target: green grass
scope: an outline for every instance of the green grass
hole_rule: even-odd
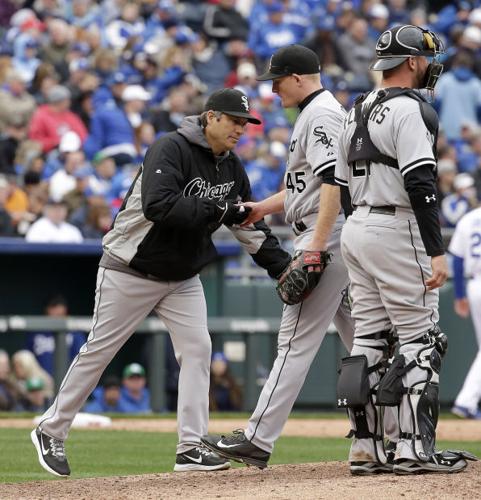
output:
[[[172,433],[158,433],[127,431],[101,431],[73,430],[67,442],[67,451],[72,471],[72,478],[168,472],[172,471],[174,461],[177,435]],[[0,483],[42,480],[62,480],[44,472],[38,463],[35,450],[30,440],[29,429],[0,429],[0,440],[3,450],[14,450],[14,453],[0,453]],[[277,442],[270,464],[317,462],[321,461],[346,460],[350,441],[346,439],[332,439],[292,437],[281,437]],[[464,449],[481,456],[481,442],[451,442],[439,441],[438,449],[455,448]]]

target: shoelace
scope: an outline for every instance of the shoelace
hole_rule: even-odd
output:
[[[245,441],[246,440],[244,430],[240,429],[237,429],[233,431],[232,435],[230,435],[226,436],[222,435],[222,441],[223,441],[228,444],[232,444]]]
[[[213,455],[215,454],[210,450],[206,448],[198,446],[194,449],[199,452],[200,455],[208,456]]]
[[[65,460],[65,452],[64,441],[53,438],[50,438],[50,447],[52,454],[54,457],[59,459],[60,460]]]

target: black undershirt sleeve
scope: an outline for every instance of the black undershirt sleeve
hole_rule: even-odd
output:
[[[404,185],[409,197],[418,225],[420,232],[427,254],[432,257],[445,254],[440,226],[435,175],[431,165],[423,165],[408,172],[404,177]]]
[[[352,202],[348,186],[344,186],[340,185],[340,191],[341,205],[343,209],[345,216],[346,220],[353,213],[353,209]]]

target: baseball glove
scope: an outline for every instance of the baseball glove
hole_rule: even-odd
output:
[[[292,260],[280,277],[276,288],[279,296],[283,302],[289,305],[293,305],[301,302],[309,296],[318,283],[326,267],[331,259],[331,254],[326,251],[317,251],[297,250]]]

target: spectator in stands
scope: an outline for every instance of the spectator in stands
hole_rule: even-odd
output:
[[[55,201],[61,201],[66,194],[76,187],[77,182],[75,176],[76,171],[87,165],[83,151],[79,150],[67,150],[59,155],[60,167],[52,176],[49,181],[49,196]]]
[[[66,221],[67,213],[67,205],[61,200],[55,200],[49,199],[44,208],[43,216],[31,225],[26,234],[26,241],[40,243],[81,243],[83,239],[81,232],[74,226]]]
[[[452,159],[448,158],[440,158],[438,161],[437,170],[438,176],[437,180],[438,194],[438,203],[441,203],[445,197],[453,193],[454,191],[454,180],[456,176],[457,172],[456,163]]]
[[[209,40],[205,34],[201,33],[197,41],[192,44],[192,65],[194,74],[207,86],[207,93],[211,93],[215,90],[224,86],[224,81],[230,70],[230,65],[223,48],[220,47],[217,42]]]
[[[163,109],[157,110],[152,113],[151,120],[155,130],[155,132],[160,134],[176,130],[185,116],[189,107],[188,99],[184,91],[180,88],[173,87],[169,92],[167,97],[164,101]]]
[[[476,195],[476,191],[474,187],[474,179],[469,173],[459,173],[453,180],[454,193],[445,197],[442,202],[441,207],[442,216],[446,220],[448,227],[455,227],[460,218],[473,208],[477,206],[478,202]]]
[[[140,85],[130,85],[125,88],[122,94],[122,105],[117,105],[110,103],[94,113],[91,123],[90,134],[84,146],[87,156],[90,160],[99,152],[113,158],[118,166],[134,162],[137,155],[135,144],[134,128],[140,124],[142,120],[141,114],[151,97]]]
[[[36,107],[36,102],[32,95],[27,92],[25,83],[19,73],[11,68],[6,74],[4,84],[0,90],[0,132],[4,132],[7,126],[11,121],[12,117],[15,117],[15,122],[24,124],[28,123]]]
[[[8,184],[8,193],[7,200],[5,203],[5,208],[9,213],[15,228],[25,218],[29,208],[28,203],[28,198],[25,192],[21,188],[16,185],[16,177],[11,176],[7,178]]]
[[[69,215],[81,208],[87,206],[88,198],[91,194],[90,185],[90,180],[93,176],[93,168],[88,164],[84,164],[80,168],[76,169],[73,175],[76,181],[76,184],[74,188],[63,196],[63,200],[67,206],[68,214]]]
[[[46,396],[50,399],[53,395],[53,389],[54,387],[53,378],[40,366],[32,352],[28,350],[20,350],[13,354],[12,359],[13,372],[16,380],[20,387],[25,393],[27,380],[33,378],[38,378],[42,379],[45,385],[44,388]]]
[[[210,411],[239,411],[242,406],[242,392],[234,377],[230,372],[227,358],[223,352],[214,352],[212,357],[210,373],[209,406]]]
[[[26,343],[26,348],[34,354],[36,359],[43,370],[44,370],[53,377],[54,371],[54,361],[56,341],[54,332],[50,331],[40,331],[36,332],[31,332],[27,334]],[[67,317],[69,313],[67,300],[62,294],[56,294],[48,299],[43,313],[50,318],[63,318]],[[65,334],[66,336],[65,340],[68,348],[68,358],[70,363],[78,353],[80,348],[86,341],[86,333],[78,331],[72,331]]]
[[[71,27],[63,19],[57,18],[48,22],[47,29],[46,38],[39,52],[39,56],[42,61],[52,64],[54,67],[56,72],[60,75],[61,81],[65,81],[68,77],[68,62],[67,55],[69,51],[72,35]]]
[[[344,69],[353,73],[354,76],[359,79],[358,90],[370,90],[372,87],[372,80],[369,68],[375,52],[375,41],[368,37],[368,26],[367,21],[361,18],[356,18],[349,27],[346,33],[340,36],[338,40],[339,49],[343,56],[343,61]]]
[[[122,413],[126,412],[121,401],[121,384],[120,379],[116,376],[109,376],[104,379],[101,387],[95,389],[92,394],[93,398],[91,401],[87,402],[83,410],[88,413]]]
[[[21,76],[22,80],[29,84],[31,83],[34,77],[35,73],[41,62],[38,56],[38,50],[40,45],[38,40],[32,37],[27,37],[19,47],[12,60],[14,70]]]
[[[233,39],[247,41],[249,30],[249,23],[236,8],[236,0],[220,0],[217,4],[208,5],[205,14],[203,28],[208,37],[222,43]]]
[[[80,118],[69,109],[71,95],[69,90],[65,86],[57,85],[51,88],[47,94],[47,104],[39,106],[33,115],[30,125],[29,137],[41,143],[43,147],[43,152],[48,152],[59,145],[62,135],[69,131],[75,131],[83,142],[87,136],[87,131]]]
[[[260,150],[259,158],[245,166],[251,186],[253,200],[260,201],[278,192],[281,186],[285,170],[285,165],[287,150],[286,146],[278,140],[270,143],[264,151]]]
[[[5,177],[1,176],[0,179],[0,236],[13,236],[15,233],[15,227],[13,223],[12,219],[8,211],[5,207],[7,201],[9,188],[9,184]]]
[[[16,163],[17,151],[22,142],[24,142],[27,136],[27,123],[21,115],[17,115],[12,109],[9,116],[5,118],[2,131],[0,134],[0,174],[12,175],[16,175],[17,165]]]
[[[335,41],[336,36],[335,29],[335,21],[333,16],[321,16],[315,30],[304,44],[318,55],[321,65],[321,67],[325,73],[334,70],[340,71],[340,66],[342,58],[338,45]]]
[[[440,123],[449,140],[455,140],[460,138],[461,126],[464,122],[476,122],[481,108],[481,81],[473,72],[473,58],[468,52],[459,52],[453,59],[452,69],[441,76],[436,86],[436,99],[438,104],[440,117]]]
[[[109,230],[113,221],[112,210],[104,200],[102,203],[90,203],[95,197],[91,197],[88,204],[85,224],[80,228],[84,238],[97,239],[101,239]]]
[[[48,407],[49,400],[46,395],[45,388],[45,381],[39,377],[32,377],[27,379],[25,385],[25,393],[23,398],[22,398],[18,409],[22,411],[43,413]]]
[[[151,413],[150,400],[150,394],[146,386],[145,370],[139,363],[133,363],[126,366],[123,371],[123,375],[121,393],[121,404],[125,412],[132,413]]]
[[[275,51],[281,47],[300,42],[291,26],[284,21],[284,16],[285,8],[282,2],[276,0],[271,3],[263,4],[268,14],[266,23],[257,24],[251,27],[249,34],[248,45],[251,50],[255,53],[257,62],[260,67],[264,66]]]
[[[0,350],[0,411],[15,411],[18,407],[18,401],[20,397],[20,392],[12,376],[10,364],[10,359],[8,353],[4,350]]]
[[[121,97],[123,92],[127,85],[127,77],[122,71],[116,71],[101,82],[99,86],[94,92],[92,96],[92,104],[95,111],[108,104],[110,106],[121,106]]]
[[[389,10],[386,6],[381,3],[375,3],[369,8],[368,13],[369,24],[368,31],[370,39],[377,40],[382,33],[389,27]]]
[[[92,195],[105,197],[106,201],[110,201],[113,179],[117,173],[114,159],[111,157],[102,153],[97,153],[92,160],[92,164],[95,170],[94,175],[89,178],[89,188],[92,194]]]

